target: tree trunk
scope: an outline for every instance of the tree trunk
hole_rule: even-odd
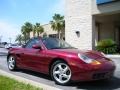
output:
[[[37,32],[37,37],[39,37],[39,32]]]
[[[22,40],[20,40],[19,44],[21,45],[22,44]]]
[[[35,32],[33,30],[33,37],[35,37]]]
[[[25,43],[26,45],[27,37],[26,39],[26,34],[24,35],[25,39]]]
[[[58,31],[58,38],[59,40],[61,36],[60,35],[60,31]]]
[[[30,31],[28,34],[28,39],[30,39]]]

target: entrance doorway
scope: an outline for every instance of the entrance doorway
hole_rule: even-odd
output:
[[[110,39],[115,41],[115,42],[120,48],[120,13],[114,13],[116,14],[111,14],[101,15],[103,14],[94,16],[95,18],[96,27],[95,30],[95,37],[94,35],[95,39],[95,45],[96,45],[98,41],[106,39]]]

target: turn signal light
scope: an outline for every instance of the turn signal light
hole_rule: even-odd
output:
[[[93,65],[97,65],[102,64],[98,61],[95,60],[90,63]]]

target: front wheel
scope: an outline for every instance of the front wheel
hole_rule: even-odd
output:
[[[8,69],[12,71],[16,69],[16,64],[15,57],[13,56],[9,56],[7,61],[8,67]]]
[[[71,70],[67,63],[66,63],[62,61],[55,61],[57,62],[53,63],[51,70],[51,75],[54,81],[58,84],[63,85],[68,85],[66,84],[70,83],[71,77]]]

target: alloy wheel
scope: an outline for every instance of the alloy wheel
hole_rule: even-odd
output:
[[[69,81],[71,77],[71,71],[69,67],[66,63],[59,63],[55,65],[53,69],[53,76],[55,80],[61,84],[63,84],[69,82]]]
[[[10,56],[8,60],[8,67],[10,70],[14,70],[15,68],[15,60],[13,56]]]

